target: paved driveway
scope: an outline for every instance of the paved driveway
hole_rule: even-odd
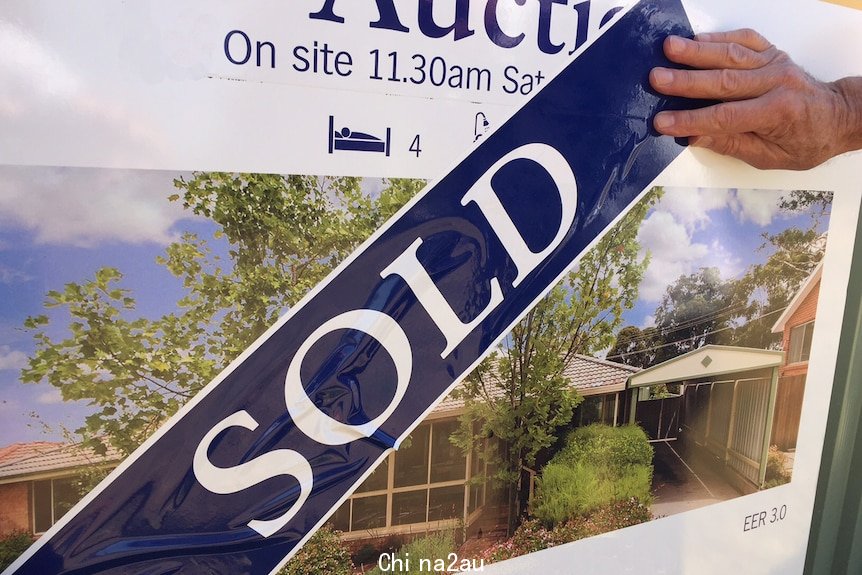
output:
[[[671,515],[742,496],[740,492],[724,480],[720,474],[707,463],[695,458],[688,460],[678,451],[678,445],[673,442],[659,442],[652,444],[655,450],[653,485],[653,503],[651,510],[655,517]]]

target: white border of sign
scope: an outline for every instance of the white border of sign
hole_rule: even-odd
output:
[[[824,271],[821,304],[813,347],[793,479],[788,485],[484,568],[489,574],[520,573],[540,565],[544,573],[569,573],[575,561],[580,571],[590,573],[649,572],[654,573],[801,572],[804,559],[818,473],[852,251],[852,241],[862,198],[862,184],[858,180],[862,154],[844,156],[808,173],[761,172],[705,151],[686,151],[653,183],[668,186],[830,190],[835,192]],[[371,109],[382,100],[380,94],[263,84],[244,87],[253,104],[242,110],[222,129],[247,123],[249,127],[229,142],[215,130],[156,133],[156,142],[141,154],[135,125],[154,117],[164,129],[177,111],[194,109],[194,98],[212,96],[206,111],[228,110],[238,97],[235,88],[162,79],[135,84],[136,96],[151,103],[131,111],[126,129],[87,148],[69,134],[55,139],[48,125],[34,131],[36,119],[11,123],[0,137],[0,155],[5,163],[32,165],[67,165],[164,169],[209,169],[285,173],[334,173],[324,161],[285,153],[284,118],[277,109],[312,98],[334,107],[349,99],[352,109]],[[813,0],[751,2],[740,0],[717,3],[706,0],[685,0],[695,30],[755,27],[819,78],[830,79],[862,72],[861,63],[850,55],[862,53],[862,12]],[[431,138],[445,145],[446,129],[473,116],[477,108],[476,102],[428,100],[405,96],[386,99],[396,116],[416,116],[416,107],[423,107],[440,127]],[[347,161],[341,166],[349,175],[427,177],[442,174],[446,165],[455,165],[444,151],[413,167],[395,166],[385,171],[380,165]],[[742,521],[746,515],[784,503],[791,507],[786,522],[751,533],[742,533]],[[19,80],[10,69],[27,63],[27,55],[5,52],[0,72],[0,83]],[[288,319],[288,313],[207,388],[211,389]],[[130,79],[116,70],[108,72],[102,87],[120,87]],[[63,101],[39,100],[38,87],[32,87],[36,108],[51,111]],[[487,104],[499,114],[499,124],[514,111],[514,106]],[[53,4],[29,2],[27,9],[51,14]],[[176,131],[207,122],[206,113],[178,127]],[[73,107],[70,113],[86,125],[87,111]],[[82,79],[99,77],[101,70],[83,70]],[[108,100],[123,96],[120,89],[100,94]],[[91,37],[94,48],[111,49],[112,45]],[[166,431],[167,425],[141,448],[145,449]],[[303,124],[293,127],[302,134],[315,127]],[[257,138],[242,146],[253,128]],[[0,28],[12,25],[0,15]],[[180,413],[201,400],[204,391]],[[127,468],[131,460],[123,463],[114,475]],[[113,102],[123,108],[123,99]]]

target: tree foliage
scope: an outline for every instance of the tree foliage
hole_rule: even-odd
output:
[[[662,343],[658,330],[654,327],[648,327],[643,329],[630,325],[622,328],[618,333],[613,346],[608,352],[605,359],[637,367],[645,368],[654,364],[657,353],[657,347]]]
[[[642,330],[634,326],[626,326],[619,331],[613,347],[607,355],[607,359],[640,367],[648,367],[709,343],[718,343],[766,349],[778,345],[781,335],[771,333],[771,327],[807,278],[823,258],[826,236],[819,230],[821,219],[830,213],[832,193],[797,189],[782,197],[778,206],[786,212],[807,213],[812,217],[808,227],[790,227],[776,233],[764,233],[762,242],[757,251],[766,255],[761,263],[751,265],[740,278],[733,280],[721,278],[716,269],[702,269],[687,276],[682,276],[668,287],[655,313],[656,326]]]
[[[0,570],[4,569],[10,565],[22,554],[28,549],[33,542],[33,537],[29,532],[22,530],[15,530],[5,535],[0,541]]]
[[[662,190],[656,189],[629,211],[580,261],[577,267],[521,320],[507,337],[499,350],[474,370],[457,392],[465,400],[466,410],[454,441],[465,450],[477,448],[484,459],[493,463],[496,470],[494,479],[516,487],[511,503],[515,516],[523,511],[523,469],[536,465],[538,454],[556,441],[558,428],[570,423],[574,408],[583,400],[563,375],[563,371],[575,354],[592,354],[611,345],[622,318],[623,311],[632,307],[637,299],[638,289],[648,262],[637,241],[638,230],[648,210],[660,197]],[[485,438],[495,438],[499,442],[485,442]]]
[[[69,313],[68,335],[58,340],[50,335],[48,316],[29,317],[24,325],[34,331],[37,348],[21,375],[24,382],[46,381],[60,389],[64,400],[86,400],[96,409],[79,431],[88,445],[104,453],[106,441],[128,454],[273,323],[415,193],[423,183],[415,180],[392,180],[376,195],[364,193],[358,178],[216,173],[195,173],[192,178],[174,180],[178,193],[170,197],[194,214],[210,219],[217,225],[213,239],[186,232],[157,261],[182,282],[185,294],[176,304],[176,310],[154,319],[139,316],[133,291],[123,285],[123,273],[115,268],[100,268],[92,278],[48,293],[45,306]],[[226,258],[213,248],[213,241],[229,244]]]
[[[816,220],[829,215],[831,211],[831,204],[833,196],[832,192],[809,190],[793,190],[779,200],[779,207],[783,210],[791,212],[800,212],[809,211]]]
[[[766,348],[776,345],[780,339],[780,334],[771,334],[771,327],[799,289],[801,285],[822,259],[825,249],[825,235],[820,233],[813,226],[809,229],[789,228],[776,234],[765,234],[760,250],[771,252],[764,263],[751,266],[745,275],[734,284],[734,298],[744,304],[738,320],[740,327],[734,331],[734,344],[744,346]]]
[[[670,344],[656,350],[655,362],[660,362],[693,350],[710,343],[718,343],[721,337],[721,330],[731,327],[734,307],[732,282],[723,280],[717,268],[702,268],[696,272],[682,277],[668,287],[655,313],[656,330],[661,336],[661,342]]]

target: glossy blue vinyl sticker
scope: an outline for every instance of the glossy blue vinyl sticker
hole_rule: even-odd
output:
[[[681,4],[662,0],[639,2],[508,121],[433,186],[426,189],[286,317],[272,328],[114,473],[92,494],[6,572],[30,575],[269,574],[317,528],[373,468],[486,353],[683,149],[679,144],[652,131],[651,120],[660,109],[691,107],[695,104],[651,93],[647,79],[650,68],[667,64],[660,45],[668,34],[691,35]]]

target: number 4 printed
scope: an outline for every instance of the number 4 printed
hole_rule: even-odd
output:
[[[417,159],[422,151],[420,145],[420,136],[418,133],[414,138],[408,151],[415,152]]]

